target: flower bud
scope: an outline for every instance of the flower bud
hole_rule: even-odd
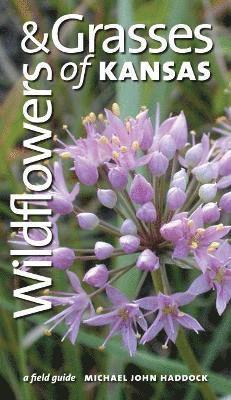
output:
[[[205,204],[202,209],[203,215],[203,219],[204,223],[209,224],[217,222],[220,218],[220,212],[219,208],[216,203],[211,202],[206,204]]]
[[[174,179],[171,184],[171,187],[175,187],[179,188],[183,191],[185,192],[187,184],[184,178],[182,177],[180,178]]]
[[[89,269],[85,275],[84,276],[83,281],[90,285],[94,287],[101,287],[105,285],[108,279],[109,275],[109,273],[106,266],[103,264],[99,264],[94,267]]]
[[[138,268],[145,271],[151,271],[155,270],[159,268],[159,259],[154,252],[153,252],[149,249],[145,249],[139,256],[136,264],[137,268]]]
[[[217,193],[217,185],[215,184],[205,184],[201,186],[200,185],[199,192],[199,196],[203,202],[208,202],[212,201],[215,197]]]
[[[165,120],[160,126],[158,130],[158,134],[160,138],[167,134],[171,136],[175,143],[176,149],[182,149],[185,145],[187,143],[187,139],[188,133],[187,124],[184,113],[182,112],[177,116],[171,117]]]
[[[184,114],[183,111],[177,116],[171,118],[173,123],[170,129],[169,133],[175,141],[176,149],[182,149],[185,145],[187,142],[188,131],[186,119]]]
[[[65,197],[60,194],[56,193],[52,193],[52,200],[48,201],[49,209],[50,207],[53,211],[53,212],[61,215],[65,215],[71,213],[73,210],[73,206],[72,202],[65,199]]]
[[[231,173],[231,150],[230,150],[225,154],[224,155],[219,162],[219,175],[223,176],[230,175]]]
[[[139,219],[144,221],[147,222],[153,222],[156,220],[157,214],[156,216],[156,211],[155,207],[152,202],[148,202],[141,206],[137,212],[136,215]]]
[[[223,189],[228,187],[231,186],[231,175],[227,176],[224,176],[220,179],[219,180],[217,183],[217,188],[219,189]]]
[[[98,171],[95,165],[88,160],[87,158],[82,157],[78,156],[80,157],[77,157],[74,163],[75,171],[77,176],[81,183],[82,183],[88,186],[95,185],[98,180],[99,174],[98,176]]]
[[[219,204],[219,207],[227,213],[231,213],[231,192],[229,192],[225,194],[221,197]]]
[[[130,197],[135,203],[139,204],[143,204],[148,202],[152,199],[154,195],[154,191],[150,183],[147,182],[147,181],[142,175],[138,174],[134,178],[130,188]]]
[[[98,189],[97,194],[98,199],[102,205],[103,204],[106,207],[111,209],[115,207],[117,201],[117,197],[115,192],[114,191],[109,189],[105,190],[101,189]]]
[[[183,190],[177,187],[174,187],[170,188],[167,194],[167,205],[170,210],[175,210],[179,208],[185,203],[186,199],[186,195]]]
[[[150,160],[148,164],[148,166],[151,172],[154,176],[161,176],[165,174],[167,170],[169,163],[169,162],[166,156],[161,153],[162,152],[154,151],[152,157]]]
[[[171,187],[177,187],[185,191],[188,183],[188,176],[185,170],[185,169],[182,168],[182,169],[174,174],[173,179],[171,183]]]
[[[159,149],[162,154],[169,160],[171,160],[174,156],[176,152],[176,145],[174,140],[171,135],[167,134],[160,139],[159,144]]]
[[[151,146],[152,145],[153,137],[154,134],[152,124],[150,118],[147,118],[143,123],[143,137],[140,146],[143,151],[147,151]]]
[[[185,160],[187,164],[188,167],[195,167],[201,161],[203,153],[203,148],[201,143],[200,143],[193,146],[186,152],[185,156]]]
[[[188,176],[185,169],[183,168],[180,169],[180,170],[176,172],[173,176],[173,180],[175,179],[184,178],[187,182],[188,184]]]
[[[163,225],[160,230],[160,232],[162,236],[165,240],[174,242],[182,238],[183,234],[183,228],[182,221],[180,220],[175,220]]]
[[[64,247],[60,247],[53,250],[52,257],[52,263],[54,268],[65,270],[71,267],[73,263],[75,258],[75,254],[73,250],[69,248]]]
[[[108,243],[98,241],[100,242],[96,242],[95,245],[94,251],[97,258],[97,259],[102,260],[111,257],[112,254],[114,249],[112,245]]]
[[[218,172],[217,168],[217,164],[208,162],[206,163],[201,165],[193,169],[193,173],[194,173],[197,179],[200,183],[208,183],[212,180],[216,178],[217,178],[217,174]]]
[[[128,175],[125,169],[124,169],[120,167],[110,168],[108,175],[109,180],[111,184],[115,189],[122,190],[126,187],[128,180]]]
[[[133,235],[127,235],[120,237],[119,241],[122,248],[124,252],[128,254],[133,253],[137,250],[140,244],[140,239],[137,237]]]
[[[99,219],[98,218],[95,214],[91,213],[79,213],[77,216],[78,222],[80,226],[82,229],[91,230],[95,228],[99,223]]]
[[[137,228],[134,222],[130,219],[126,219],[122,224],[120,230],[121,234],[124,235],[129,235],[127,234],[136,235],[137,233]]]

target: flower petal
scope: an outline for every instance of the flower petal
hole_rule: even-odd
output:
[[[122,332],[121,330],[124,345],[128,348],[130,356],[131,356],[136,352],[137,346],[137,339],[134,331],[131,325],[131,323],[127,324],[129,325],[123,325],[122,328]]]
[[[212,288],[212,285],[210,281],[207,273],[203,274],[200,275],[200,276],[196,278],[190,286],[188,290],[188,292],[195,296],[204,293],[208,291]]]
[[[75,292],[79,293],[83,291],[82,286],[81,288],[81,284],[79,280],[79,279],[76,274],[70,271],[67,271],[67,275],[69,279],[70,283],[72,287],[75,291]]]
[[[107,295],[110,300],[111,301],[113,305],[117,306],[121,304],[127,303],[129,302],[126,296],[122,294],[119,290],[109,285],[107,285],[106,290]]]
[[[95,316],[85,320],[83,322],[89,325],[94,326],[100,326],[110,324],[119,319],[118,312],[117,310],[104,314]]]
[[[158,309],[158,300],[157,296],[149,296],[147,297],[146,297],[136,300],[136,302],[139,306],[139,307],[143,308],[147,310],[150,310],[154,312]]]
[[[167,315],[164,319],[163,323],[164,327],[164,329],[168,337],[171,341],[175,343],[177,337],[178,329],[178,325],[171,315]]]
[[[151,340],[162,330],[163,326],[163,322],[160,318],[161,314],[159,314],[155,320],[149,328],[142,337],[140,342],[141,344],[145,344],[146,342]]]
[[[196,332],[200,331],[205,329],[200,325],[198,321],[189,315],[187,314],[183,314],[182,316],[178,316],[177,319],[178,323],[184,327],[188,329],[194,330]]]

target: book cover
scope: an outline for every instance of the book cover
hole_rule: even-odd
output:
[[[231,52],[231,5],[229,0],[162,0],[98,0],[45,0],[1,0],[0,41],[0,115],[1,133],[0,142],[1,284],[0,389],[3,399],[12,400],[126,400],[216,400],[231,400],[230,358],[231,245],[230,241],[231,219]]]

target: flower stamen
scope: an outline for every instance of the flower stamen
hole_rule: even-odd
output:
[[[218,242],[212,242],[208,248],[208,252],[212,252],[216,250],[219,246],[221,244]]]

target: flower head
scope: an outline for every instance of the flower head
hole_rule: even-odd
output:
[[[181,307],[211,288],[217,292],[217,309],[220,315],[230,300],[230,247],[224,240],[231,227],[224,223],[223,214],[231,211],[231,197],[229,192],[231,185],[230,154],[231,149],[229,136],[225,133],[230,124],[218,129],[223,136],[219,139],[211,138],[209,134],[197,135],[191,130],[189,135],[184,113],[169,117],[161,123],[158,105],[154,127],[146,108],[142,108],[135,118],[131,117],[121,120],[119,105],[114,103],[111,110],[105,110],[105,114],[96,115],[91,113],[83,118],[86,135],[77,139],[66,129],[72,144],[66,144],[56,138],[60,146],[55,152],[62,158],[70,157],[78,181],[70,193],[66,185],[61,162],[55,162],[54,171],[53,199],[49,204],[54,212],[54,239],[48,246],[52,252],[53,265],[60,269],[70,268],[74,261],[91,262],[119,257],[118,268],[110,269],[102,263],[88,269],[83,279],[86,284],[92,286],[90,295],[84,292],[74,274],[68,274],[74,288],[74,293],[56,293],[53,297],[53,304],[66,306],[65,310],[52,319],[56,324],[64,320],[68,326],[67,334],[74,343],[84,311],[92,311],[91,300],[106,290],[107,297],[105,303],[110,300],[113,305],[105,314],[91,316],[85,321],[89,325],[97,326],[109,324],[110,330],[105,342],[115,334],[120,333],[130,354],[134,354],[137,344],[137,325],[145,331],[140,343],[152,340],[163,328],[167,335],[166,345],[170,339],[175,343],[179,326],[197,331],[204,329],[195,319],[181,311]],[[173,294],[159,293],[137,300],[129,300],[110,284],[123,276],[126,281],[128,271],[134,268],[140,277],[139,288],[149,292],[148,279],[154,279],[158,276],[167,292],[169,267],[173,262],[172,275],[177,267],[194,268],[203,272],[185,293],[174,293],[174,278],[172,288]],[[74,249],[59,246],[56,223],[62,219],[58,216],[72,213],[77,219],[76,229],[82,228],[80,237],[89,238],[89,245]],[[77,197],[80,187],[90,186],[94,201]],[[31,230],[31,240],[44,241],[44,233],[40,230]],[[140,308],[147,310],[147,314],[153,314],[154,320],[149,329]],[[14,241],[25,245],[22,231]],[[97,313],[103,310],[100,306]]]

